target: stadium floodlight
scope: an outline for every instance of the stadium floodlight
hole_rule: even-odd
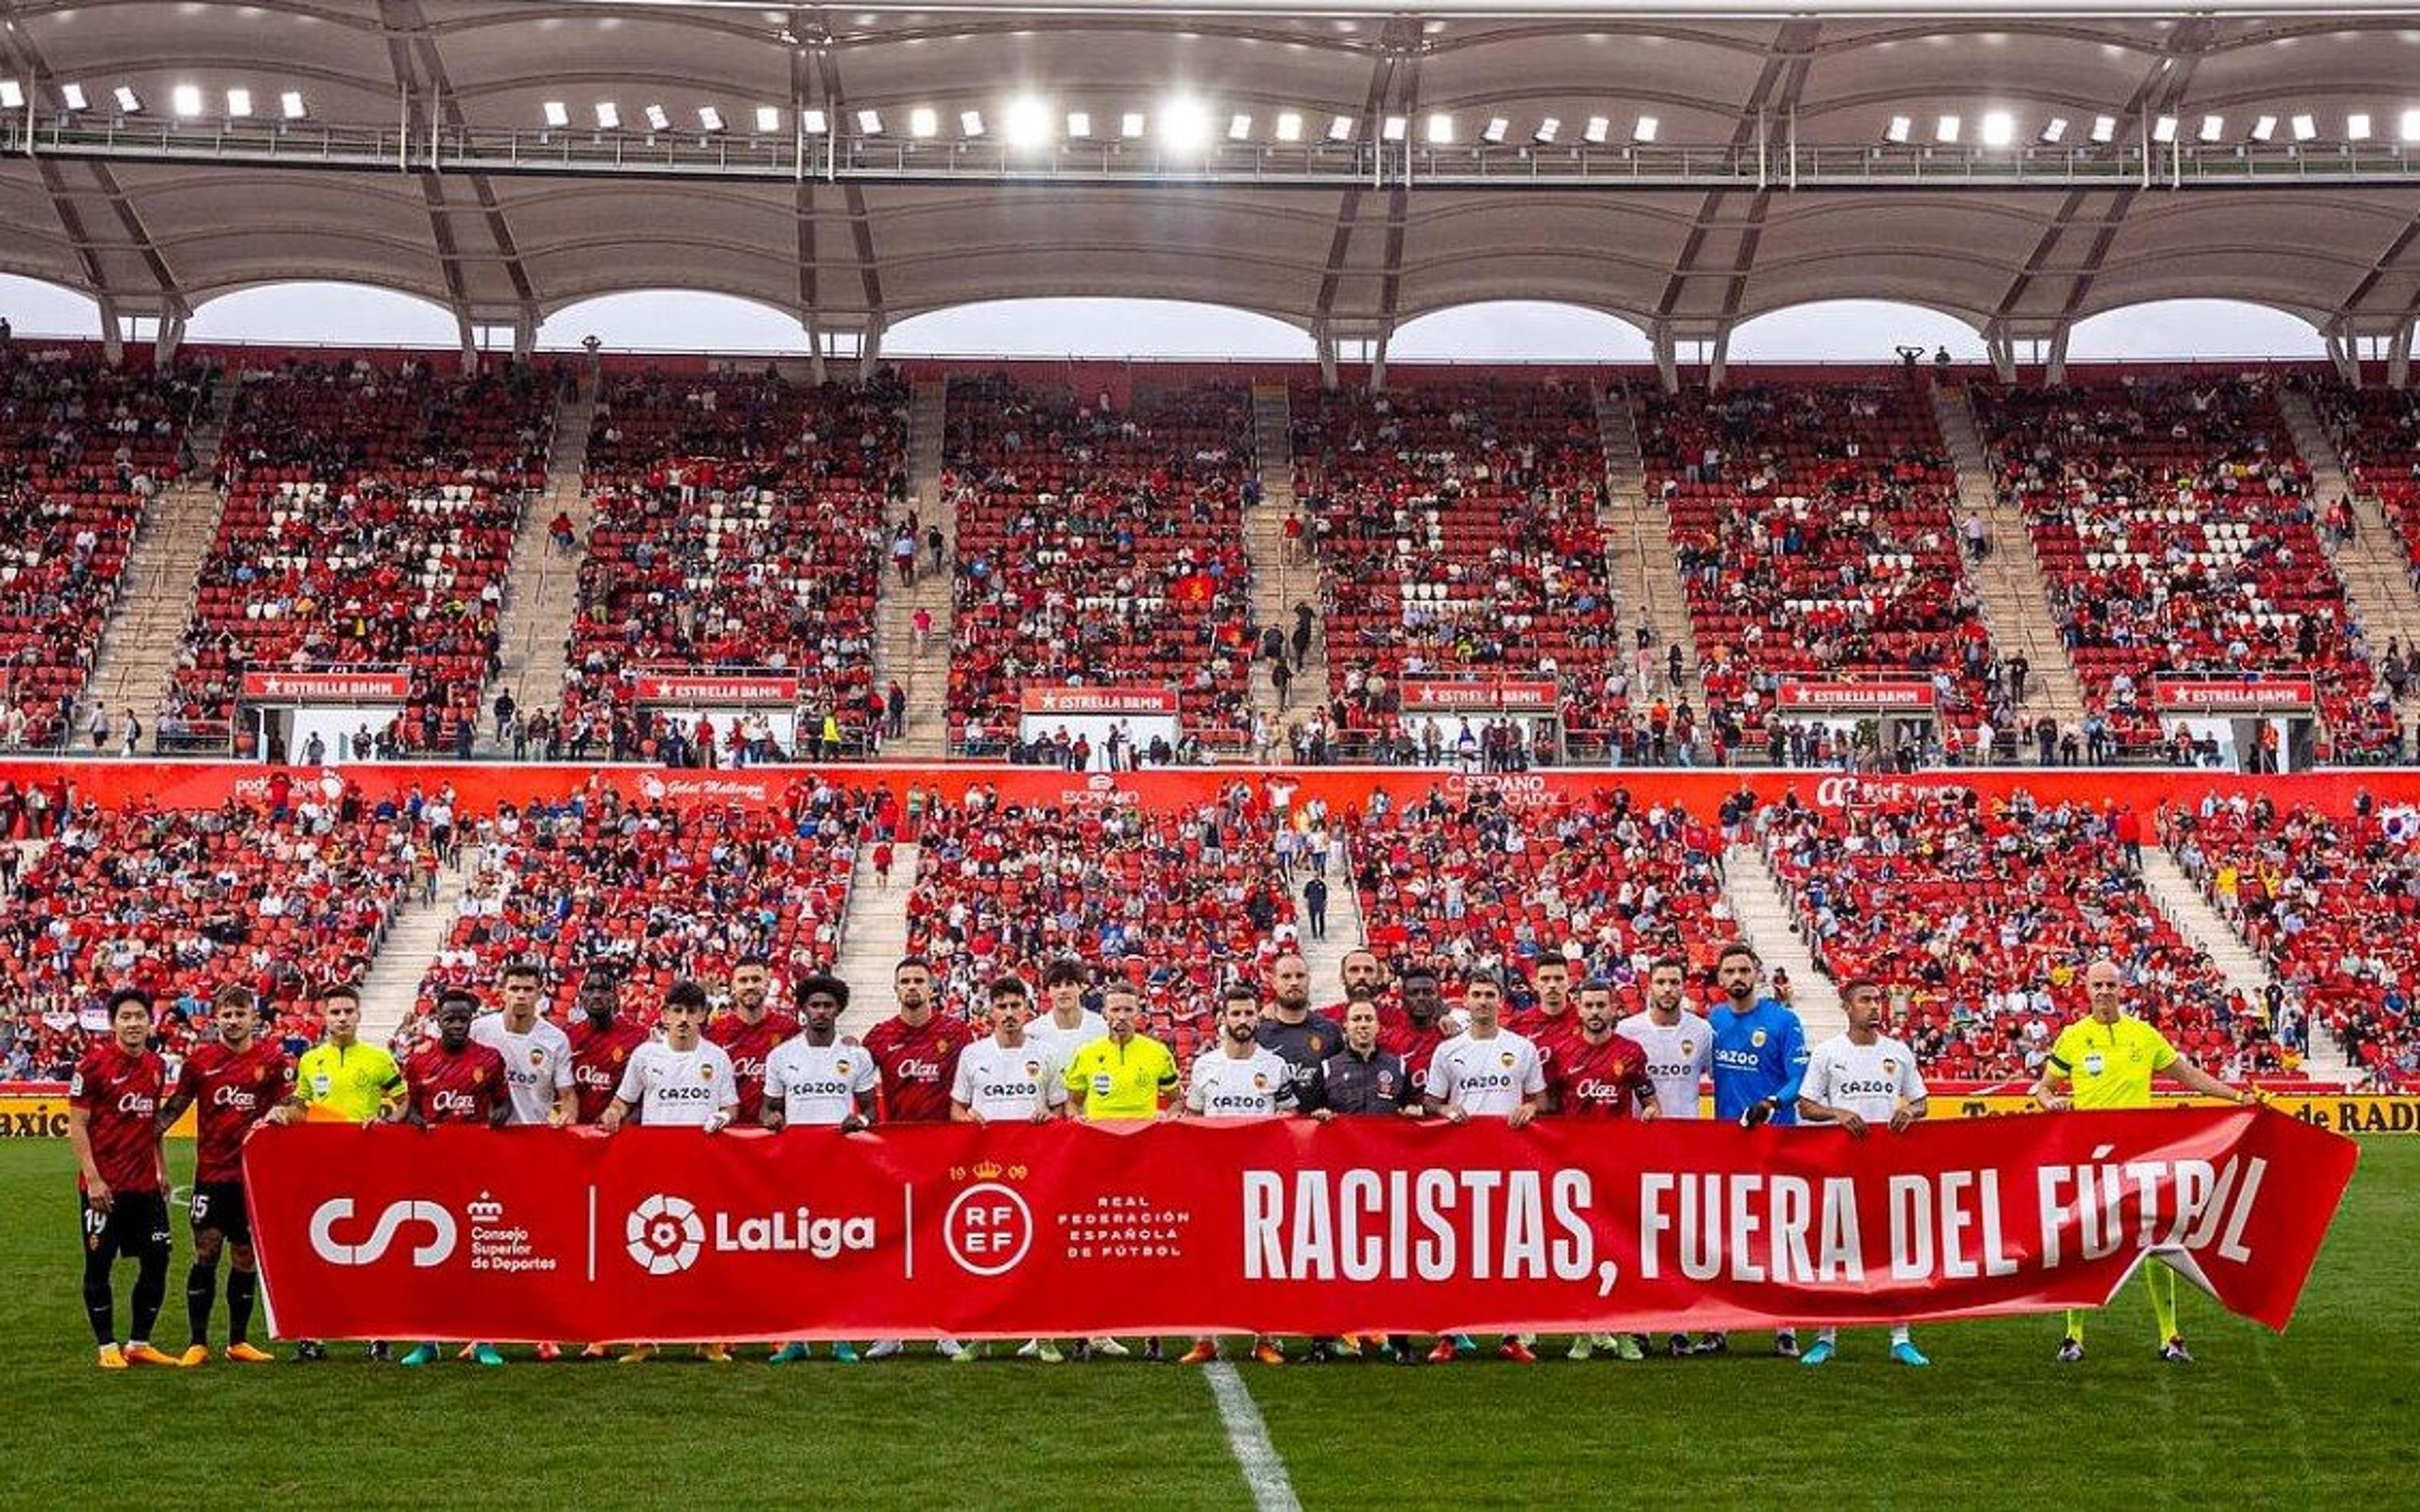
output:
[[[114,91],[114,99],[119,111],[130,115],[141,113],[143,108],[141,100],[135,90],[127,85],[118,85]]]
[[[2266,143],[2273,136],[2277,124],[2277,119],[2274,116],[2264,115],[2257,117],[2250,131],[2249,135],[2251,140],[2257,143]]]
[[[986,124],[979,109],[961,110],[959,120],[962,135],[969,139],[981,139],[986,134]]]
[[[1935,138],[1938,143],[1955,145],[1960,139],[1962,128],[1962,118],[1957,114],[1943,114],[1936,118]]]
[[[1987,147],[2003,147],[2012,144],[2015,132],[2013,115],[2006,111],[1990,111],[1982,117],[1980,127],[1982,143]]]
[[[1050,139],[1053,124],[1053,113],[1048,103],[1034,96],[1021,96],[1010,100],[1003,116],[1005,137],[1012,146],[1022,148],[1032,148],[1047,145]],[[1074,136],[1074,116],[1070,115],[1069,134]]]
[[[2163,145],[2172,143],[2175,139],[2179,124],[2177,116],[2163,114],[2154,120],[2151,133],[2153,141]]]
[[[710,134],[725,131],[725,122],[718,108],[711,106],[698,107],[697,114],[700,130]]]
[[[603,131],[614,131],[620,128],[620,119],[617,103],[611,101],[599,101],[595,104],[594,113],[597,127]]]
[[[229,118],[249,118],[253,113],[253,103],[251,92],[248,88],[236,87],[225,90],[226,110]]]
[[[1504,117],[1490,117],[1480,134],[1481,142],[1490,146],[1502,144],[1509,133],[1509,120]]]
[[[1559,132],[1560,123],[1559,118],[1552,116],[1543,118],[1533,136],[1533,141],[1542,146],[1554,144]]]
[[[1288,144],[1299,143],[1302,139],[1304,124],[1302,114],[1295,111],[1285,111],[1279,114],[1276,118],[1275,133],[1278,141]]]
[[[938,134],[939,125],[938,113],[930,106],[919,106],[911,109],[909,119],[910,135],[917,139],[930,139]],[[862,123],[863,113],[860,113]]]
[[[567,127],[569,119],[568,108],[562,100],[549,100],[542,103],[543,119],[549,129],[562,129]]]
[[[23,107],[25,98],[23,86],[17,79],[0,79],[0,108],[14,110]]]
[[[1885,142],[1894,145],[1906,145],[1912,136],[1913,123],[1911,116],[1900,115],[1891,116],[1884,133]]]
[[[2206,115],[2203,118],[2197,135],[2199,141],[2205,144],[2214,144],[2220,141],[2224,133],[2225,118],[2218,115]]]
[[[2348,114],[2346,121],[2345,139],[2351,142],[2368,141],[2371,135],[2371,117],[2366,111]]]
[[[1147,125],[1145,114],[1139,112],[1125,112],[1121,115],[1120,132],[1122,138],[1130,140],[1139,139],[1143,136]]]
[[[1404,140],[1408,131],[1408,118],[1399,115],[1390,115],[1384,117],[1382,124],[1382,140],[1390,143],[1399,143]]]
[[[1652,144],[1657,140],[1660,132],[1660,120],[1652,116],[1642,116],[1636,124],[1631,138],[1637,144]]]
[[[1446,113],[1439,112],[1429,115],[1425,134],[1428,143],[1433,146],[1450,146],[1455,138],[1455,124],[1451,116]]]
[[[202,92],[198,86],[192,85],[177,85],[172,89],[172,109],[175,115],[181,118],[196,117],[202,114]]]
[[[2040,139],[2043,144],[2055,146],[2061,143],[2067,133],[2070,122],[2064,116],[2054,116],[2047,121],[2040,133]]]
[[[754,115],[755,130],[761,133],[776,132],[781,129],[781,113],[778,107],[761,106],[756,108]],[[822,134],[828,128],[828,118],[822,110],[810,110],[801,113],[800,121],[801,129],[810,134]]]
[[[2118,127],[2117,118],[2111,116],[2096,116],[2089,136],[2092,142],[2098,145],[2107,145],[2114,140]]]
[[[2314,140],[2319,135],[2314,115],[2305,113],[2293,116],[2290,122],[2291,132],[2295,141],[2299,143]]]
[[[1603,145],[1608,140],[1610,125],[1608,117],[1601,116],[1591,116],[1588,119],[1583,131],[1583,139],[1590,145]]]
[[[70,83],[61,86],[61,97],[64,107],[70,111],[83,111],[89,107],[84,87],[79,84]]]
[[[1089,139],[1094,132],[1090,112],[1071,111],[1065,116],[1066,134],[1072,139]]]
[[[2401,113],[2399,123],[2399,134],[2405,143],[2420,142],[2420,109],[2407,109]]]
[[[644,114],[650,131],[660,132],[670,131],[670,115],[661,104],[649,104],[644,107]]]
[[[300,91],[288,90],[280,94],[281,112],[286,120],[298,120],[305,118],[308,114],[305,99]]]
[[[1241,142],[1249,140],[1251,134],[1253,118],[1249,114],[1236,113],[1232,115],[1227,132],[1228,138],[1232,141]]]
[[[1328,141],[1332,143],[1345,143],[1351,140],[1357,124],[1354,117],[1337,114],[1330,121],[1326,134]]]
[[[1158,131],[1164,147],[1179,152],[1197,151],[1206,147],[1213,133],[1209,112],[1202,102],[1189,97],[1177,96],[1165,100],[1159,112]]]
[[[883,123],[879,111],[873,108],[862,108],[856,113],[857,128],[861,134],[869,136],[880,135],[883,131]]]

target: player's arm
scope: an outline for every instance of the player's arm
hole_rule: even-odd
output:
[[[1444,1117],[1449,1122],[1466,1122],[1466,1114],[1450,1102],[1454,1083],[1453,1069],[1446,1060],[1441,1047],[1435,1055],[1422,1079],[1421,1096],[1424,1112],[1431,1117]]]
[[[971,1069],[961,1055],[954,1072],[950,1121],[956,1123],[983,1124],[987,1120],[972,1106],[976,1093]]]
[[[158,1108],[155,1122],[157,1131],[163,1135],[172,1128],[181,1115],[196,1099],[200,1087],[199,1076],[189,1056],[180,1070],[177,1085]]]
[[[491,1100],[487,1116],[487,1126],[491,1129],[502,1129],[507,1126],[511,1113],[511,1101],[508,1088]]]
[[[1082,1117],[1089,1093],[1088,1081],[1081,1066],[1085,1052],[1079,1050],[1065,1070],[1061,1080],[1069,1116],[1079,1120]]]
[[[1508,1126],[1514,1129],[1526,1127],[1544,1109],[1547,1093],[1547,1084],[1542,1058],[1533,1053],[1524,1082],[1524,1096],[1522,1103],[1508,1116]]]
[[[780,1132],[786,1124],[786,1115],[783,1101],[768,1094],[764,1100],[760,1112],[760,1125],[769,1132]]]
[[[854,1091],[852,1099],[853,1112],[839,1127],[843,1134],[868,1129],[874,1122],[876,1114],[876,1090],[871,1084]]]
[[[1795,1103],[1800,1096],[1811,1061],[1811,1056],[1804,1035],[1803,1024],[1793,1011],[1789,1016],[1781,1036],[1781,1058],[1786,1079],[1770,1099],[1776,1109]]]
[[[1163,1048],[1161,1053],[1162,1062],[1156,1085],[1156,1110],[1165,1112],[1181,1095],[1181,1080],[1173,1055]]]
[[[568,1056],[556,1060],[554,1098],[549,1116],[549,1126],[558,1128],[575,1125],[578,1120],[578,1103],[573,1063]]]
[[[2043,1069],[2034,1084],[2028,1089],[2028,1096],[2044,1110],[2064,1111],[2071,1107],[2072,1098],[2055,1089],[2053,1083],[2071,1081],[2071,1069],[2055,1044],[2052,1054],[2044,1061]]]
[[[1054,1075],[1046,1071],[1031,1122],[1045,1123],[1069,1116],[1070,1110],[1069,1091],[1063,1075]]]
[[[71,1102],[69,1110],[69,1139],[81,1175],[87,1202],[95,1211],[106,1214],[113,1209],[115,1196],[98,1167],[89,1133],[89,1111],[80,1103]]]
[[[1900,1066],[1899,1076],[1900,1084],[1893,1116],[1889,1125],[1891,1133],[1901,1133],[1929,1117],[1929,1093],[1911,1058]]]
[[[1642,1059],[1636,1065],[1628,1081],[1628,1094],[1634,1116],[1642,1121],[1652,1121],[1661,1116],[1661,1104],[1652,1080],[1647,1072]]]

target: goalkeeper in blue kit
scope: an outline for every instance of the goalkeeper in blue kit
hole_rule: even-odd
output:
[[[1715,965],[1716,984],[1723,1001],[1708,1006],[1714,1039],[1711,1072],[1715,1116],[1752,1128],[1767,1123],[1795,1124],[1801,1088],[1810,1060],[1803,1027],[1795,1012],[1776,999],[1758,995],[1762,967],[1759,955],[1745,943],[1734,943],[1722,949]],[[1776,1352],[1788,1359],[1799,1354],[1794,1328],[1776,1331]],[[1728,1349],[1728,1334],[1711,1333],[1699,1339],[1693,1353],[1720,1352]]]

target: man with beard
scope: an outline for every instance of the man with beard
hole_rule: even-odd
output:
[[[864,1048],[873,1058],[881,1081],[881,1115],[888,1123],[946,1122],[951,1120],[951,1093],[960,1055],[974,1036],[965,1019],[936,1011],[932,970],[925,958],[908,955],[895,964],[893,992],[898,1012],[873,1026],[863,1038]],[[901,1353],[900,1339],[876,1340],[863,1356],[871,1362]],[[938,1340],[938,1352],[954,1361],[966,1350],[954,1338]]]
[[[755,1124],[761,1117],[766,1059],[774,1048],[799,1032],[799,1022],[791,1013],[768,1008],[770,969],[762,956],[748,956],[734,967],[729,981],[729,1007],[711,1017],[703,1038],[721,1047],[731,1061],[740,1098],[737,1119],[744,1127]]]
[[[1267,1045],[1264,1038],[1270,1021],[1262,1018],[1256,994],[1249,984],[1237,982],[1222,993],[1218,1041],[1198,1053],[1182,1106],[1187,1115],[1212,1119],[1274,1117],[1298,1109],[1296,1067],[1288,1058]],[[1298,1006],[1304,1022],[1313,1022],[1307,1007],[1307,972],[1299,956],[1280,959],[1280,980],[1291,980],[1303,995]],[[1256,1335],[1250,1354],[1260,1364],[1274,1365],[1285,1364],[1285,1358],[1273,1337]],[[1219,1357],[1215,1338],[1198,1337],[1181,1364],[1204,1365]],[[1287,960],[1297,968],[1290,980],[1282,974]]]
[[[1467,1027],[1438,1048],[1423,1076],[1422,1090],[1427,1112],[1459,1125],[1475,1117],[1504,1119],[1510,1128],[1527,1127],[1543,1106],[1545,1082],[1537,1048],[1524,1037],[1501,1026],[1502,984],[1493,973],[1476,968],[1466,975],[1464,989]],[[1525,1337],[1507,1335],[1498,1347],[1503,1357],[1520,1364],[1535,1364],[1536,1357]],[[1462,1335],[1446,1335],[1428,1357],[1432,1364],[1450,1363],[1467,1342]]]
[[[765,1128],[777,1133],[786,1128],[835,1129],[844,1134],[867,1128],[873,1118],[878,1077],[871,1054],[861,1044],[842,1043],[837,1036],[837,1021],[850,995],[846,982],[820,975],[801,979],[796,989],[801,1026],[798,1034],[776,1047],[767,1057],[761,1122]],[[785,1365],[809,1359],[811,1346],[796,1340],[784,1344],[770,1356],[770,1364]],[[832,1357],[845,1365],[858,1362],[854,1347],[845,1340],[833,1342]]]
[[[1385,1049],[1400,1057],[1415,1079],[1423,1076],[1437,1049],[1457,1030],[1443,999],[1439,975],[1432,966],[1417,965],[1405,969],[1401,980],[1402,1012],[1390,1022],[1382,1022],[1380,1043]]]
[[[1256,1043],[1276,1055],[1291,1068],[1295,1102],[1299,1103],[1322,1062],[1343,1042],[1343,1029],[1332,1019],[1311,1010],[1308,964],[1300,953],[1290,951],[1278,956],[1272,966],[1273,1003],[1256,1027]]]
[[[1707,1020],[1689,1009],[1684,994],[1687,968],[1679,958],[1658,958],[1650,967],[1646,1009],[1621,1021],[1617,1033],[1638,1043],[1645,1053],[1646,1067],[1661,1118],[1687,1119],[1701,1118],[1701,1083],[1711,1068],[1713,1030]],[[1676,1358],[1692,1352],[1694,1343],[1686,1333],[1675,1332],[1668,1340],[1669,1353]]]
[[[1725,1002],[1712,1013],[1713,1073],[1715,1116],[1753,1128],[1765,1124],[1792,1125],[1798,1121],[1798,1102],[1809,1057],[1799,1015],[1779,1001],[1757,992],[1762,967],[1757,953],[1745,944],[1734,942],[1723,949],[1716,961],[1716,981]],[[1780,1357],[1797,1359],[1799,1351],[1795,1328],[1776,1330],[1775,1350]],[[1695,1348],[1699,1353],[1720,1352],[1728,1348],[1728,1334],[1713,1333]]]
[[[1314,1011],[1342,1025],[1351,1004],[1357,1001],[1381,1002],[1388,984],[1387,971],[1375,953],[1366,949],[1357,949],[1347,953],[1341,962],[1340,974],[1343,994],[1342,1000]]]
[[[1592,980],[1579,991],[1576,1030],[1559,1045],[1546,1067],[1550,1107],[1561,1116],[1585,1119],[1653,1119],[1659,1111],[1644,1049],[1635,1041],[1616,1032],[1611,984]],[[1644,1359],[1644,1344],[1636,1335],[1601,1333],[1575,1335],[1567,1354],[1573,1360],[1587,1360],[1599,1349],[1610,1350],[1625,1362]]]

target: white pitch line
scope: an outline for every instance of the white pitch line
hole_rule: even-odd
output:
[[[1300,1512],[1300,1505],[1282,1460],[1272,1444],[1264,1419],[1242,1379],[1233,1365],[1220,1359],[1203,1367],[1228,1436],[1229,1443],[1258,1512]]]

